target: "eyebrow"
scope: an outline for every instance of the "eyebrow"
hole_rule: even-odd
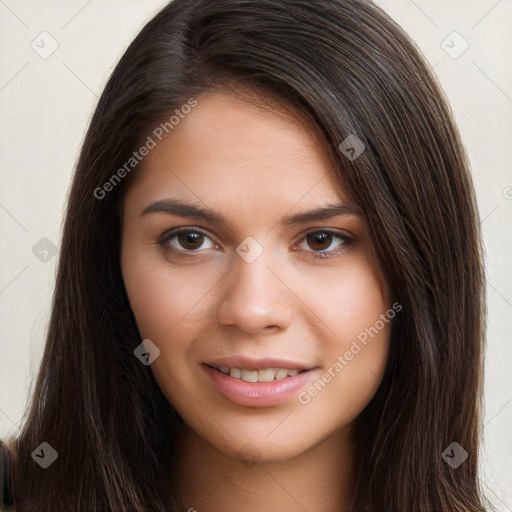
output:
[[[189,203],[176,199],[169,198],[155,202],[149,205],[142,211],[141,215],[152,213],[160,213],[171,214],[210,222],[214,224],[223,224],[228,225],[229,221],[222,215],[209,209],[201,207],[195,204]],[[349,204],[326,204],[312,210],[284,216],[280,221],[280,225],[284,227],[289,227],[294,225],[306,223],[311,221],[326,220],[339,215],[362,215],[363,211],[357,205]]]

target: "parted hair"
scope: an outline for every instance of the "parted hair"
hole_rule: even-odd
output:
[[[120,266],[120,203],[138,168],[100,199],[96,193],[129,158],[151,129],[190,99],[215,89],[256,91],[263,102],[285,105],[308,118],[333,161],[332,174],[364,212],[375,256],[394,298],[403,308],[392,329],[387,367],[377,392],[358,418],[353,510],[369,512],[488,511],[478,480],[484,345],[484,281],[482,249],[475,195],[468,161],[449,104],[422,54],[409,37],[381,8],[366,0],[173,0],[143,27],[115,67],[94,111],[74,173],[68,197],[50,320],[42,360],[22,425],[12,442],[16,452],[15,489],[19,512],[175,512],[182,509],[168,473],[180,417],[164,397],[148,367],[141,364],[132,353],[141,340],[124,288]],[[58,459],[44,471],[30,456],[44,440],[58,452]],[[455,441],[469,454],[456,470],[442,458],[442,452]],[[359,158],[350,160],[337,148],[352,134],[366,146]]]

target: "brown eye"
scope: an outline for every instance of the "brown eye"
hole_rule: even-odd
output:
[[[205,233],[196,229],[182,229],[178,230],[172,230],[161,235],[157,243],[168,250],[177,253],[186,253],[203,252],[203,250],[214,248],[214,245],[209,236]],[[204,243],[210,241],[210,246]]]
[[[305,252],[309,252],[312,257],[327,258],[341,254],[353,240],[351,237],[341,232],[330,230],[322,229],[307,233],[302,240],[308,245],[304,249]],[[336,244],[336,239],[339,242]]]
[[[186,249],[192,250],[200,248],[205,236],[199,233],[189,231],[191,232],[182,232],[174,236],[181,246]]]
[[[325,250],[331,245],[333,236],[327,232],[318,231],[318,232],[311,233],[307,235],[308,244],[311,249],[316,250]]]

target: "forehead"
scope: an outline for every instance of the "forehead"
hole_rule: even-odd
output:
[[[164,198],[169,195],[185,197],[191,200],[207,199],[209,203],[219,205],[235,200],[259,200],[261,208],[265,202],[297,203],[300,199],[305,205],[345,198],[341,186],[333,175],[332,162],[321,139],[304,117],[280,109],[262,108],[242,99],[238,95],[227,92],[209,92],[198,97],[196,106],[166,133],[139,165],[136,178],[126,195],[126,203],[141,203]]]

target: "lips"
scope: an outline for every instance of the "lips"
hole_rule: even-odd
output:
[[[315,378],[320,369],[302,362],[276,358],[269,358],[255,359],[239,355],[212,360],[200,365],[219,392],[232,402],[236,404],[252,407],[262,407],[273,406],[293,399],[300,390]]]
[[[204,363],[200,365],[209,381],[214,385],[218,392],[234,404],[251,407],[265,407],[274,406],[294,399],[299,392],[316,378],[320,369],[293,368],[265,367],[268,362],[260,361],[256,364],[264,367],[256,369],[250,364],[243,368],[237,366],[217,365],[215,366],[226,366],[230,372],[240,371],[240,377],[233,377],[212,365]],[[276,380],[276,374],[285,369],[287,376]],[[272,381],[259,381],[260,372],[262,372],[263,379],[273,377]],[[253,382],[241,379],[242,375]],[[298,366],[294,362],[292,366]],[[289,371],[293,375],[288,375]],[[254,380],[257,375],[258,380]],[[282,360],[279,364],[283,364]]]

